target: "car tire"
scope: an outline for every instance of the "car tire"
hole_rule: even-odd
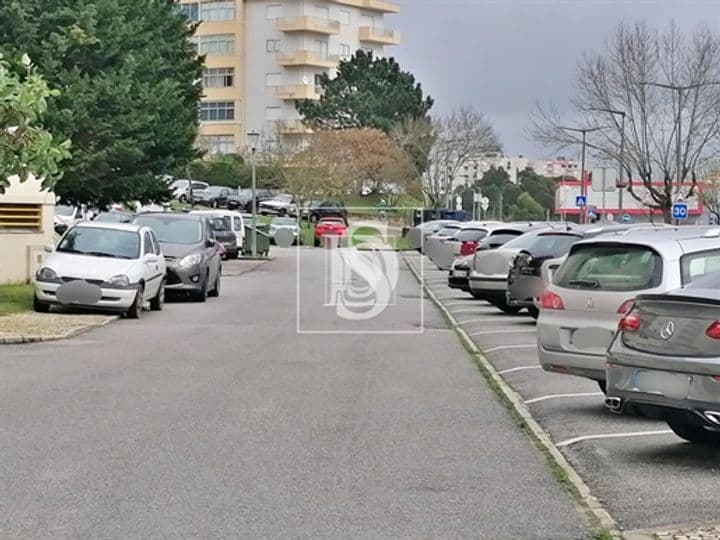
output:
[[[186,203],[187,201],[187,196],[183,194],[179,196],[178,201],[181,203]]]
[[[127,318],[132,319],[139,319],[141,316],[143,307],[144,285],[140,284],[138,288],[135,298],[132,304],[126,313]]]
[[[518,306],[513,306],[509,305],[505,299],[497,299],[492,302],[496,307],[504,313],[509,314],[516,314],[520,312],[523,308]]]
[[[320,245],[320,239],[316,238],[315,237],[313,243],[314,247],[319,247]]]
[[[217,200],[213,200],[211,204],[212,208],[218,208],[218,202]]]
[[[208,296],[209,278],[209,270],[205,276],[200,291],[193,293],[193,298],[195,302],[203,303],[207,301]]]
[[[33,297],[33,308],[35,312],[40,313],[48,313],[50,310],[50,304],[42,302],[38,299],[35,294]]]
[[[209,291],[208,295],[209,297],[213,297],[215,298],[220,296],[221,282],[221,278],[222,268],[219,268],[218,273],[213,289]]]
[[[600,389],[603,393],[603,394],[607,394],[607,390],[606,392],[607,385],[605,380],[600,380],[596,381]]]
[[[309,220],[312,224],[313,223],[317,222],[319,219],[319,215],[315,213],[312,213],[311,215],[310,213]]]
[[[470,290],[469,292],[473,298],[477,299],[478,300],[485,300],[485,299],[480,293],[476,291]]]
[[[165,301],[165,281],[163,280],[160,285],[158,292],[152,300],[151,298],[150,307],[152,311],[162,311],[164,307]]]
[[[709,431],[700,426],[691,425],[675,420],[667,420],[667,422],[672,431],[681,438],[695,444],[710,446],[716,446],[720,445],[720,433]]]
[[[527,309],[528,313],[532,318],[537,320],[539,316],[539,309],[536,307],[528,307]]]

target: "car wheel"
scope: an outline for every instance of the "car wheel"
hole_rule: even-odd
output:
[[[208,294],[208,296],[213,297],[219,297],[220,295],[221,281],[221,276],[222,268],[218,269],[218,274],[213,288]]]
[[[319,247],[320,245],[320,238],[319,240],[316,236],[314,239],[313,245],[314,243],[314,247]]]
[[[509,314],[515,314],[519,313],[522,309],[522,307],[514,306],[510,306],[505,299],[500,299],[493,301],[493,304],[504,313]]]
[[[720,433],[706,430],[702,427],[684,423],[680,421],[672,420],[668,420],[667,423],[673,432],[680,437],[692,443],[701,445],[712,446],[716,446],[720,445]]]
[[[132,304],[126,313],[127,317],[131,319],[139,319],[141,316],[143,307],[144,287],[143,285],[139,285],[135,298]]]
[[[160,285],[159,289],[155,297],[150,301],[150,307],[152,311],[162,311],[164,307],[165,299],[165,281],[163,280]]]
[[[309,220],[312,224],[313,223],[317,222],[319,218],[318,214],[314,213],[310,215]]]
[[[287,216],[288,210],[284,208],[281,208],[279,212],[280,216]]]
[[[485,299],[480,293],[476,291],[471,290],[469,291],[473,298],[480,300],[484,300]]]
[[[214,208],[218,208],[218,202],[217,200],[213,200],[211,206]]]
[[[606,381],[604,380],[598,380],[597,383],[601,391],[605,394],[607,393],[606,390]]]
[[[186,203],[187,201],[187,199],[186,195],[182,194],[184,195],[180,195],[178,199],[180,203]]]
[[[532,318],[537,320],[539,316],[539,309],[536,307],[528,307],[527,310],[529,314]]]
[[[33,308],[35,312],[42,313],[48,313],[50,310],[50,304],[42,302],[34,295],[33,300]]]
[[[208,296],[209,278],[209,270],[205,276],[200,291],[193,294],[193,299],[197,302],[201,303],[206,302]]]

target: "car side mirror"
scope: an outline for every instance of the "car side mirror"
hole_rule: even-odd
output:
[[[209,248],[214,247],[217,245],[217,241],[216,240],[212,238],[208,238],[206,241],[206,247]]]
[[[46,253],[52,253],[54,250],[54,246],[52,245],[44,245],[43,247],[43,251]]]
[[[150,263],[155,263],[159,260],[158,256],[152,253],[148,254],[147,253],[144,257],[145,262]]]

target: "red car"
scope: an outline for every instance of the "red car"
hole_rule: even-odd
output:
[[[323,236],[336,236],[341,237],[346,236],[347,228],[342,218],[322,218],[316,223],[314,231],[314,244],[316,247],[321,245]]]

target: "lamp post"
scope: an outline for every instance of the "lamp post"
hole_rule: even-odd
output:
[[[252,257],[257,257],[257,207],[256,192],[257,188],[256,183],[256,159],[255,159],[260,133],[255,130],[253,130],[247,133],[248,141],[250,145],[251,153],[252,181],[251,188],[252,186],[252,204],[251,208],[253,221],[251,243],[251,251]]]
[[[617,115],[621,116],[620,141],[619,165],[618,178],[618,186],[619,190],[618,195],[618,213],[622,214],[624,209],[623,204],[623,190],[625,186],[623,181],[624,161],[625,139],[625,121],[627,114],[625,111],[607,108],[590,109],[595,111],[608,113],[612,115]]]

